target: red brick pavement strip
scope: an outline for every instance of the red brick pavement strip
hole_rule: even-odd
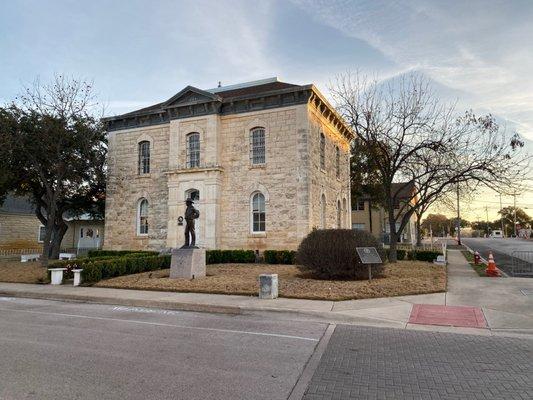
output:
[[[415,304],[411,311],[409,322],[413,324],[433,325],[478,328],[487,328],[487,323],[481,308],[477,307],[457,306],[431,305],[421,304]]]

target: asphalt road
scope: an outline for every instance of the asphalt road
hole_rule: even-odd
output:
[[[515,251],[526,252],[531,252],[531,256],[526,255],[523,252],[520,256],[523,260],[518,262],[522,265],[526,265],[528,264],[521,261],[527,260],[530,264],[531,269],[533,272],[533,241],[514,238],[503,238],[499,239],[493,238],[462,238],[462,242],[475,251],[479,252],[481,256],[488,260],[490,250],[492,252],[498,267],[508,274],[512,276],[513,260],[513,254]]]
[[[289,321],[266,319],[259,316],[239,316],[171,311],[26,299],[0,298],[0,399],[7,399],[198,399],[287,399],[326,328],[327,324],[302,321]]]

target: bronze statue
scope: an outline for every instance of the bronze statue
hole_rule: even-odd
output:
[[[195,219],[199,218],[200,214],[198,210],[194,208],[193,203],[193,199],[189,198],[185,201],[187,206],[185,213],[185,219],[186,223],[185,228],[185,243],[183,248],[192,247],[196,247],[195,223]]]

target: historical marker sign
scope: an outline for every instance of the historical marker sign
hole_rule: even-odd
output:
[[[381,264],[382,262],[381,258],[375,247],[356,247],[356,250],[358,255],[360,259],[363,264]]]

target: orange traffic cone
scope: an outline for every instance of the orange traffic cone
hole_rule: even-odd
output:
[[[491,251],[489,254],[487,269],[485,271],[487,276],[495,277],[499,277],[502,275],[501,274],[495,263],[494,258]]]

